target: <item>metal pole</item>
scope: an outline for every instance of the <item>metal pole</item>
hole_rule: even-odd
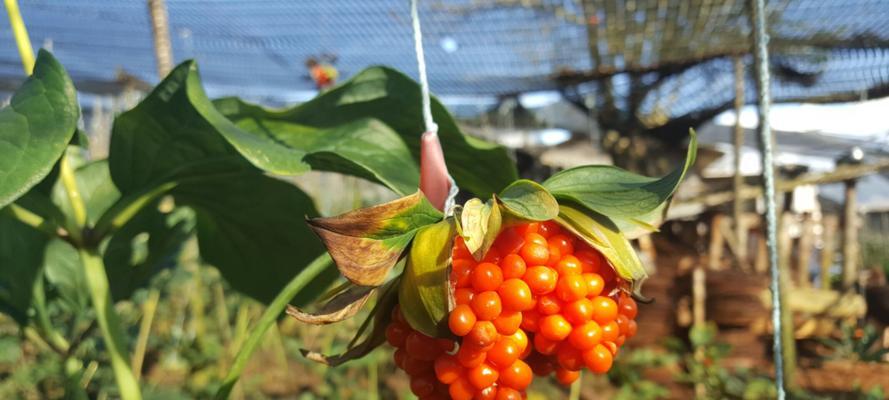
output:
[[[782,336],[781,293],[777,243],[777,219],[775,199],[775,178],[773,164],[772,134],[770,128],[769,108],[770,104],[770,86],[768,44],[769,39],[766,31],[765,8],[764,0],[751,0],[751,5],[754,39],[755,70],[758,89],[758,104],[759,124],[758,131],[760,139],[759,144],[762,155],[763,180],[766,210],[766,218],[767,246],[771,276],[773,343],[775,362],[775,371],[778,400],[786,399],[784,376],[784,368]]]
[[[734,129],[734,175],[733,184],[735,192],[739,193],[744,183],[744,178],[741,168],[741,163],[742,149],[744,141],[744,129],[741,124],[740,118],[745,99],[744,74],[744,65],[740,56],[734,57],[735,96],[734,107],[736,118]],[[735,196],[733,204],[733,214],[735,233],[737,244],[737,252],[736,256],[739,264],[745,271],[748,267],[747,234],[744,218],[744,199],[740,196]]]

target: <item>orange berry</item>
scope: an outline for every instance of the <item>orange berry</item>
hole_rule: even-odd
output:
[[[550,220],[550,221],[541,222],[537,232],[543,237],[548,238],[561,232],[560,226],[554,221]]]
[[[412,331],[407,337],[405,341],[405,348],[410,355],[415,358],[426,361],[433,361],[444,352],[439,346],[436,339],[425,335],[417,331]]]
[[[534,307],[534,301],[531,289],[527,283],[520,279],[513,278],[507,280],[501,284],[497,291],[500,297],[504,309],[516,311],[525,311]]]
[[[410,376],[418,376],[433,371],[433,363],[428,361],[419,359],[410,355],[408,350],[406,357],[404,357],[403,366],[404,371]]]
[[[524,240],[526,244],[537,244],[546,246],[548,243],[547,239],[543,236],[535,232],[533,233],[529,233],[524,236]]]
[[[539,334],[552,341],[560,341],[568,337],[572,330],[571,324],[560,314],[553,315],[550,315],[543,318],[540,323]]]
[[[618,351],[618,345],[614,342],[607,341],[603,341],[602,344],[603,345],[613,354],[611,355],[616,355]]]
[[[520,353],[524,352],[528,347],[529,341],[527,335],[523,330],[519,329],[514,334],[510,336],[510,339],[516,344],[519,349]]]
[[[591,349],[583,352],[582,355],[585,365],[593,372],[599,374],[604,374],[611,368],[613,361],[612,353],[608,348],[601,344],[600,344]]]
[[[577,258],[572,255],[565,255],[556,265],[555,267],[560,276],[571,274],[582,274],[583,272],[582,266],[580,262]],[[563,255],[566,253],[562,253]]]
[[[526,273],[526,264],[523,258],[516,254],[507,254],[500,263],[503,279],[521,278]]]
[[[469,370],[467,374],[468,379],[473,386],[479,390],[484,389],[494,384],[499,377],[499,372],[493,367],[485,362]]]
[[[451,267],[452,265],[451,274],[451,280],[454,284],[454,286],[459,288],[468,287],[471,285],[471,273],[476,264],[472,259],[455,259],[452,260]]]
[[[616,341],[615,342],[615,343],[618,347],[623,345],[626,339],[626,336],[624,335],[620,335]]]
[[[604,289],[605,284],[602,276],[596,273],[589,273],[585,272],[583,275],[584,279],[587,283],[588,293],[587,291],[587,296],[592,298],[600,295]]]
[[[549,255],[548,245],[530,242],[526,242],[520,251],[521,257],[525,260],[526,264],[537,265],[545,265],[549,262],[550,253]]]
[[[582,298],[564,306],[562,312],[566,319],[573,325],[577,325],[582,324],[592,319],[593,313],[593,305],[592,301],[586,298]]]
[[[548,243],[547,248],[549,253],[549,257],[546,263],[547,266],[555,267],[562,258],[562,254],[557,246]]]
[[[556,234],[548,238],[548,243],[557,247],[562,255],[564,256],[572,254],[574,251],[574,240],[571,236],[561,233],[560,234]],[[579,261],[577,266],[580,267]]]
[[[389,324],[386,329],[385,334],[388,343],[392,346],[397,348],[405,346],[404,345],[407,337],[411,330],[407,325],[398,322],[394,322]]]
[[[463,370],[463,369],[455,355],[446,354],[437,358],[434,363],[434,371],[439,382],[446,384],[452,383],[458,379]]]
[[[454,293],[455,301],[457,305],[465,304],[469,304],[474,296],[474,292],[469,288],[464,287],[462,288],[457,288]]]
[[[583,276],[578,274],[564,275],[560,275],[555,291],[555,292],[559,299],[565,302],[572,302],[584,298],[588,292],[588,283],[584,280]]]
[[[594,321],[589,321],[574,328],[569,336],[569,343],[574,347],[580,350],[586,350],[594,348],[603,338],[603,333],[601,327]]]
[[[502,305],[501,300],[497,292],[491,291],[487,291],[476,294],[473,298],[470,305],[478,320],[483,321],[490,321],[498,317],[502,311]]]
[[[523,236],[527,236],[527,234],[532,233],[537,233],[539,227],[539,223],[535,222],[530,223],[522,224],[515,227],[517,233]]]
[[[616,319],[617,315],[617,303],[609,297],[602,296],[598,296],[593,299],[594,311],[593,319],[601,324],[605,324]]]
[[[538,353],[545,355],[549,355],[553,354],[556,350],[560,342],[550,340],[540,334],[535,335],[533,340],[534,348]]]
[[[472,400],[476,393],[476,389],[472,385],[467,378],[461,377],[449,385],[448,390],[449,395],[452,400]]]
[[[500,371],[500,376],[499,383],[503,386],[514,389],[519,391],[523,390],[529,386],[533,377],[531,369],[523,360],[517,360],[508,367]]]
[[[535,267],[528,268],[523,280],[527,283],[533,294],[538,295],[543,295],[551,292],[555,289],[558,279],[558,275],[556,271],[546,266],[533,266]]]
[[[501,253],[495,248],[490,248],[483,258],[483,262],[487,262],[495,264],[499,264],[501,260]]]
[[[561,303],[557,297],[552,293],[541,296],[537,301],[536,308],[537,312],[544,316],[548,315],[552,315],[561,312]]]
[[[515,342],[510,337],[503,337],[488,351],[486,360],[492,365],[499,368],[506,368],[519,358],[521,350]]]
[[[556,351],[556,357],[557,361],[562,368],[574,371],[578,371],[584,367],[584,361],[579,350],[563,342]]]
[[[448,320],[448,325],[451,332],[458,336],[465,336],[470,332],[476,323],[477,317],[468,304],[459,304],[450,312]]]
[[[628,326],[627,332],[626,333],[626,337],[630,338],[636,335],[638,327],[636,321],[634,320],[630,320]]]
[[[476,346],[463,344],[457,351],[456,356],[457,360],[462,367],[467,368],[473,368],[485,361],[487,353],[486,351]]]
[[[602,335],[602,340],[607,341],[617,341],[618,336],[622,333],[617,322],[612,320],[607,323],[601,325]]]
[[[502,387],[498,387],[497,395],[496,396],[496,400],[522,400],[523,398],[522,393],[512,388],[504,386],[500,386]]]
[[[576,250],[574,255],[580,260],[584,273],[598,273],[604,264],[604,260],[599,252],[591,249],[586,249],[582,250]]]
[[[560,384],[564,386],[568,386],[578,379],[580,375],[580,371],[574,371],[563,368],[556,368],[556,379]]]
[[[505,311],[492,321],[499,334],[508,336],[514,334],[520,327],[522,320],[522,316],[521,312],[515,311]]]
[[[634,299],[628,296],[621,296],[618,302],[619,313],[625,316],[630,319],[634,319],[637,315],[638,311],[638,306]]]
[[[505,255],[518,252],[525,243],[524,237],[516,231],[516,229],[510,228],[502,231],[498,236],[493,246],[498,249],[501,255]]]
[[[472,271],[470,277],[472,287],[476,292],[480,292],[497,290],[503,280],[502,272],[499,266],[489,262],[482,262],[475,267]]]
[[[542,316],[533,309],[523,312],[523,318],[521,323],[520,328],[528,332],[537,332],[539,329],[539,323]]]
[[[436,384],[436,380],[433,376],[428,374],[416,376],[410,378],[410,388],[412,393],[418,397],[424,397],[432,395],[435,390]]]
[[[495,343],[499,336],[496,330],[496,328],[491,321],[477,321],[471,330],[464,338],[463,343],[482,348],[489,346]]]
[[[398,348],[393,354],[393,360],[395,364],[398,368],[404,369],[404,364],[405,358],[407,354],[406,351],[402,348]]]
[[[478,392],[474,398],[474,400],[495,400],[498,392],[498,387],[494,385],[485,388]]]

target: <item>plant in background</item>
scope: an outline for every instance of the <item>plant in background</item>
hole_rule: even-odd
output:
[[[840,334],[838,338],[829,338],[823,339],[820,341],[832,351],[828,358],[845,360],[869,362],[885,362],[885,355],[889,353],[889,349],[883,348],[880,344],[882,337],[881,333],[872,325],[864,325],[864,327],[859,327],[851,323],[843,323],[840,328]]]
[[[609,382],[618,389],[614,400],[651,400],[668,398],[670,393],[667,389],[655,382],[646,379],[643,375],[647,369],[663,367],[678,367],[679,355],[672,353],[661,353],[646,349],[637,349],[624,353],[621,358],[616,359],[613,367],[608,373]]]

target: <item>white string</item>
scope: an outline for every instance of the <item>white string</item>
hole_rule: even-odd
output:
[[[411,16],[415,49],[417,59],[421,89],[422,107],[423,117],[426,131],[437,134],[438,128],[432,118],[430,94],[428,80],[426,72],[426,66],[422,41],[422,37],[418,9],[418,0],[411,0]]]

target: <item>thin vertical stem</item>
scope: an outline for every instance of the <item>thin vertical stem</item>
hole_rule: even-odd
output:
[[[763,182],[766,208],[766,220],[767,246],[771,279],[773,339],[776,381],[778,400],[786,399],[785,387],[782,333],[781,296],[780,274],[778,262],[777,235],[777,216],[775,200],[775,179],[773,161],[772,136],[770,128],[769,110],[770,106],[770,85],[768,43],[769,39],[766,29],[765,7],[764,0],[751,0],[751,9],[754,37],[755,70],[758,88],[759,144],[762,155]]]
[[[10,23],[20,56],[25,74],[29,77],[33,72],[35,62],[35,58],[32,46],[16,0],[4,0]]]
[[[131,361],[131,368],[137,381],[140,379],[141,372],[149,338],[152,324],[159,302],[160,294],[158,289],[152,288],[149,292],[148,298],[143,305],[143,313],[135,349]]]

